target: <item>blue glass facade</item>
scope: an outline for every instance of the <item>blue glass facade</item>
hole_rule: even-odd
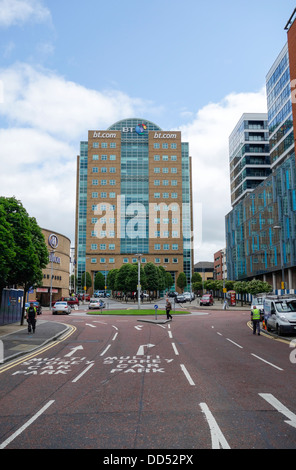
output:
[[[267,76],[266,81],[268,112],[268,123],[270,147],[270,159],[272,174],[261,183],[248,195],[238,203],[226,217],[227,269],[228,278],[235,280],[249,280],[255,278],[260,278],[270,283],[275,291],[282,287],[282,269],[284,273],[285,289],[292,289],[296,283],[294,269],[296,262],[295,232],[296,228],[296,182],[294,136],[291,99],[288,46],[286,45],[281,52]]]

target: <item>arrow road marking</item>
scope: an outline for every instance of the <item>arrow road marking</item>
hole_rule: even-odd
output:
[[[69,357],[73,355],[77,350],[83,350],[83,346],[79,345],[81,346],[79,346],[72,348],[71,347],[72,351],[71,352],[65,355],[65,357]]]
[[[95,328],[97,327],[91,324],[86,323],[85,325]]]
[[[147,345],[142,345],[140,346],[136,355],[139,356],[137,355],[141,356],[144,355],[144,347],[151,348],[155,346],[154,344],[145,344]]]
[[[278,400],[271,394],[269,394],[259,393],[259,397],[260,396],[273,406],[279,412],[285,415],[288,419],[289,420],[285,420],[285,422],[295,428],[296,428],[296,415],[287,408]]]

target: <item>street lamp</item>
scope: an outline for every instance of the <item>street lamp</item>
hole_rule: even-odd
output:
[[[50,253],[51,257],[51,272],[50,289],[50,311],[52,308],[52,286],[53,270],[53,259],[55,251],[53,249]]]
[[[84,281],[84,305],[86,301],[86,299],[85,301],[86,297],[86,260],[90,258],[88,257],[86,257],[85,260],[85,266]]]
[[[282,277],[281,286],[281,290],[285,290],[285,283],[284,270],[283,253],[282,237],[282,226],[278,225],[276,226],[274,226],[273,229],[281,231],[280,234],[280,247],[281,265],[281,274],[282,272],[281,279]]]
[[[140,294],[141,290],[140,279],[140,259],[142,255],[143,254],[137,254],[135,255],[138,259],[138,284],[137,288],[138,296],[138,309],[140,309]]]

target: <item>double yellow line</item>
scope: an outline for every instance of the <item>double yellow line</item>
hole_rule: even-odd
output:
[[[61,336],[59,340],[55,341],[54,341],[48,345],[39,348],[34,351],[34,352],[26,354],[20,358],[14,360],[8,364],[1,367],[0,368],[0,374],[26,361],[50,349],[64,341],[76,331],[76,327],[71,325],[66,325],[69,329]]]

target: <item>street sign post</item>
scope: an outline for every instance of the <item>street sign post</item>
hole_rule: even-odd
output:
[[[154,305],[155,313],[155,319],[157,319],[157,313],[158,305]]]

